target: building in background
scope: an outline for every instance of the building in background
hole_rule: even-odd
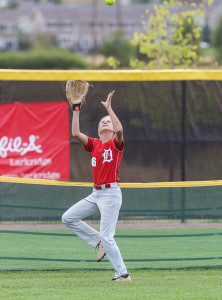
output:
[[[58,46],[86,53],[89,52],[100,45],[104,37],[108,37],[110,33],[119,29],[124,30],[130,39],[135,31],[140,32],[144,29],[141,22],[141,15],[144,14],[147,5],[124,6],[124,10],[121,11],[121,6],[93,5],[58,5],[50,3],[43,3],[37,4],[29,2],[23,3],[14,9],[0,10],[0,50],[18,50],[18,32],[22,32],[32,39],[39,34],[44,33],[55,36]]]
[[[98,4],[98,0],[92,0],[91,4],[83,5],[43,3],[29,2],[25,2],[21,0],[16,0],[17,7],[10,9],[4,9],[0,10],[0,51],[18,50],[18,34],[21,33],[34,40],[37,35],[44,33],[55,37],[57,42],[58,46],[85,53],[92,52],[100,46],[104,38],[107,38],[113,32],[121,29],[125,31],[128,38],[132,38],[134,32],[142,32],[145,28],[140,19],[148,8],[151,12],[154,4],[130,4],[130,0],[118,2],[114,5],[110,6],[103,4]],[[215,0],[213,5],[209,8],[206,14],[210,29],[214,29],[217,24],[219,19],[222,14],[222,0]],[[0,7],[10,4],[10,0],[0,0]],[[201,20],[203,27],[205,21]]]

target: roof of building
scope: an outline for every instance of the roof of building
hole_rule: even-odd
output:
[[[139,4],[121,5],[117,5],[109,6],[105,4],[91,5],[69,4],[39,3],[32,2],[26,1],[20,4],[17,8],[0,10],[0,23],[14,23],[21,17],[30,17],[31,19],[33,13],[39,12],[43,15],[46,20],[54,21],[65,20],[72,20],[77,22],[81,24],[85,23],[89,24],[96,19],[98,24],[115,23],[121,22],[126,23],[141,23],[142,15],[146,16],[146,10],[153,11],[153,4]],[[215,17],[216,15],[220,14],[222,15],[222,0],[214,0],[212,6],[208,7],[206,15],[207,15],[210,23],[211,16]]]

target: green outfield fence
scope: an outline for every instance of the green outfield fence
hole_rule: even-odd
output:
[[[119,220],[167,220],[178,219],[184,222],[188,219],[208,219],[216,221],[222,219],[222,180],[216,181],[208,181],[152,183],[124,183],[120,184],[123,196],[123,203],[120,211]],[[63,213],[71,206],[92,192],[92,183],[82,183],[64,182],[51,180],[31,179],[4,177],[0,177],[0,221],[60,221]],[[88,217],[88,220],[97,220],[101,217],[97,214]]]

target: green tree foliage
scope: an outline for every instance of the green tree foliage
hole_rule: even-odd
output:
[[[57,47],[57,43],[56,38],[55,36],[44,33],[32,36],[26,34],[20,30],[17,33],[18,42],[19,50],[39,49],[48,49],[55,48]]]
[[[110,65],[115,66],[116,59],[118,61],[118,65],[121,67],[127,67],[129,64],[131,58],[135,56],[136,51],[136,47],[132,45],[128,39],[126,38],[126,34],[124,31],[120,30],[111,34],[109,38],[105,40],[104,41],[100,49],[100,53],[107,57],[108,57],[109,66]],[[115,59],[113,56],[115,53]],[[114,65],[111,64],[113,63]]]
[[[11,9],[15,9],[20,5],[17,3],[12,1],[12,2],[9,3],[7,7],[7,8]]]
[[[86,62],[82,56],[72,53],[67,50],[63,49],[51,49],[48,51],[43,49],[39,49],[34,51],[12,52],[4,52],[0,53],[0,68],[3,69],[89,69],[90,65]]]
[[[56,37],[55,36],[44,33],[42,34],[38,34],[33,40],[33,48],[45,49],[52,48],[56,47],[57,45]]]
[[[149,17],[148,21],[143,23],[148,28],[143,34],[135,34],[133,45],[139,46],[139,50],[147,59],[137,59],[131,60],[130,66],[135,69],[153,69],[176,68],[184,68],[192,66],[200,60],[200,55],[198,46],[201,36],[201,28],[197,25],[196,16],[203,16],[206,5],[210,5],[212,1],[199,0],[198,5],[190,1],[182,10],[182,1],[169,0],[160,5],[155,5],[153,13],[146,13]],[[152,127],[157,130],[163,130],[179,133],[181,132],[182,104],[182,88],[181,81],[173,81],[161,83],[157,82],[147,83],[141,86],[140,90],[136,90],[132,85],[127,91],[128,97],[124,97],[124,105],[129,111],[137,113],[140,109],[145,113]],[[186,118],[186,129],[189,130],[192,126],[203,123],[213,127],[216,124],[221,124],[221,115],[218,106],[215,87],[210,85],[206,88],[203,83],[196,82],[192,85],[197,88],[190,89],[189,83],[187,83],[186,94],[187,99],[186,106],[187,111]],[[129,121],[133,126],[143,128],[143,120],[133,118]],[[113,65],[119,63],[113,59]],[[133,97],[134,101],[129,100]],[[125,88],[123,93],[126,94]],[[218,30],[218,34],[222,32]]]
[[[18,45],[19,50],[28,50],[32,48],[32,43],[30,38],[29,35],[26,34],[19,30],[17,33]]]
[[[62,4],[62,0],[50,0],[48,1],[56,4]]]
[[[218,61],[222,61],[222,17],[221,17],[219,22],[215,30],[212,34],[212,36],[211,38],[213,47],[216,49],[216,57]]]
[[[183,68],[192,66],[198,63],[201,59],[199,49],[199,43],[201,36],[201,28],[197,22],[197,17],[203,17],[206,5],[211,5],[213,1],[211,0],[200,0],[197,4],[193,1],[169,0],[158,5],[154,5],[154,11],[152,12],[146,11],[147,19],[143,18],[143,23],[147,30],[141,34],[135,33],[132,43],[139,46],[139,51],[147,56],[149,62],[144,62],[143,60],[135,59],[131,60],[130,65],[133,69],[152,69]]]
[[[210,43],[210,39],[211,31],[209,27],[208,20],[208,18],[206,18],[204,28],[203,26],[202,37],[202,41],[209,43]]]

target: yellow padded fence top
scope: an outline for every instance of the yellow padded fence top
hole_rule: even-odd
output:
[[[72,70],[20,70],[0,69],[0,80],[6,80],[29,81],[66,81],[72,79],[80,79],[90,81],[170,81],[193,80],[213,80],[222,81],[222,70],[191,70],[187,69],[169,70],[86,70],[82,71]]]
[[[158,188],[179,187],[190,187],[211,186],[222,186],[222,180],[213,180],[209,181],[200,181],[168,182],[162,182],[140,183],[121,183],[118,185],[122,188]],[[94,183],[90,182],[81,182],[59,181],[53,180],[35,179],[31,179],[15,177],[10,177],[0,176],[0,182],[9,183],[35,184],[44,185],[66,186],[73,186],[92,187]]]

